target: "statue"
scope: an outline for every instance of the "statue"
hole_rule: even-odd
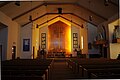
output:
[[[113,39],[119,39],[120,37],[120,31],[119,26],[115,26],[115,28],[113,34]]]

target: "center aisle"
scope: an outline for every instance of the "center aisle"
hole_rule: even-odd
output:
[[[54,61],[53,70],[52,71],[51,80],[60,80],[71,79],[75,79],[76,77],[76,75],[72,72],[73,71],[69,69],[66,64],[66,59],[64,58],[55,58]]]

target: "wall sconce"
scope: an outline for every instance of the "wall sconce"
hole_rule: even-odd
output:
[[[83,40],[84,42],[83,37],[84,36],[81,36],[81,49],[83,49],[84,45]]]

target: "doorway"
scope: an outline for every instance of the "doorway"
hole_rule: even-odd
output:
[[[0,43],[0,57],[1,55],[0,59],[2,59],[2,45]]]
[[[1,59],[2,61],[7,59],[7,47],[8,33],[8,27],[2,23],[0,21],[0,51]]]
[[[48,38],[48,45],[49,43],[48,48],[48,50],[51,54],[52,52],[54,56],[60,56],[58,57],[63,56],[64,56],[69,53],[70,53],[71,49],[71,30],[70,26],[69,26],[66,24],[60,21],[53,23],[52,25],[48,26],[49,33]]]

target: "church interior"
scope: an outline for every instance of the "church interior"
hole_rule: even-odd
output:
[[[20,0],[18,1],[0,1],[0,43],[1,75],[1,79],[6,80],[63,80],[84,79],[120,79],[120,13],[120,9],[119,0],[59,0]]]

